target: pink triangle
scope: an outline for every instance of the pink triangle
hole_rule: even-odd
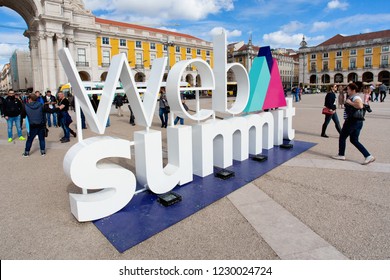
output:
[[[284,94],[284,92],[279,72],[277,61],[274,57],[273,60],[273,66],[271,72],[271,78],[262,110],[287,106]]]

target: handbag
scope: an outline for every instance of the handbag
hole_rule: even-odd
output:
[[[170,113],[170,106],[165,106],[166,113]]]
[[[358,109],[354,111],[352,115],[352,118],[356,120],[365,120],[364,117],[364,110],[362,109]]]
[[[336,112],[335,111],[330,109],[326,107],[325,106],[322,110],[322,114],[328,115],[332,115]]]

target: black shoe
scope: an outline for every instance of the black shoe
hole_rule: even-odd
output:
[[[70,139],[68,138],[63,138],[65,139],[61,140],[61,144],[62,143],[70,142]]]
[[[45,156],[46,154],[45,150],[41,150],[41,156]]]
[[[76,132],[73,131],[69,132],[73,135],[72,136],[76,137],[77,136]]]
[[[330,137],[325,134],[321,134],[321,137],[328,138]]]
[[[164,124],[163,125],[162,123],[161,128],[164,128]]]
[[[26,152],[26,151],[21,155],[24,157],[29,157],[29,152]]]

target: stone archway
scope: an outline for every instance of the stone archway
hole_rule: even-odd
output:
[[[388,87],[390,84],[390,72],[386,70],[379,72],[378,77],[378,81],[383,83],[387,85]]]
[[[91,77],[89,73],[85,71],[79,71],[79,74],[82,81],[91,81]]]
[[[374,78],[374,76],[372,72],[364,72],[362,76],[362,82],[366,82],[368,83],[373,82]]]
[[[134,78],[135,82],[145,82],[145,74],[141,72],[139,72],[135,74]]]
[[[186,75],[186,81],[192,88],[194,85],[194,79],[192,75],[191,74],[187,74],[189,75]]]
[[[315,75],[311,75],[309,81],[310,84],[317,84],[317,76]]]
[[[349,73],[347,77],[347,81],[348,83],[352,82],[356,82],[358,81],[358,77],[357,73],[351,72],[353,73]]]
[[[22,17],[27,25],[27,30],[23,33],[29,40],[29,45],[31,58],[34,89],[43,92],[47,90],[55,91],[59,85],[67,83],[67,78],[58,57],[58,51],[67,46],[74,59],[77,50],[75,44],[76,39],[83,45],[89,45],[96,44],[96,31],[90,31],[93,36],[85,36],[85,30],[88,30],[95,21],[94,17],[89,11],[85,10],[83,0],[24,0],[22,5],[19,1],[11,0],[0,0],[0,7],[3,6],[12,9]],[[95,65],[91,65],[90,69],[97,69],[97,61]]]

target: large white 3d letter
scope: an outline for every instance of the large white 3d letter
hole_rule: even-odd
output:
[[[239,63],[233,63],[227,64],[227,58],[226,51],[227,47],[226,40],[226,34],[224,31],[219,35],[214,36],[214,69],[213,67],[216,83],[216,88],[212,96],[212,106],[213,110],[224,113],[229,113],[233,115],[240,114],[246,108],[249,97],[250,84],[248,74],[244,66]],[[235,101],[230,109],[227,108],[227,73],[230,69],[234,72],[237,83],[237,96]]]
[[[192,135],[190,126],[181,126],[177,127],[167,127],[168,154],[168,164],[163,169],[162,154],[162,149],[161,132],[155,130],[134,132],[136,164],[136,172],[139,183],[147,187],[153,192],[159,194],[165,193],[170,191],[178,184],[182,185],[191,182],[193,179],[192,156]]]
[[[287,97],[286,100],[287,106],[282,108],[280,108],[284,110],[284,116],[283,135],[284,139],[291,140],[293,140],[295,137],[295,129],[292,128],[292,117],[295,116],[295,109],[292,105],[293,102],[291,97]]]
[[[213,115],[214,111],[204,109],[200,109],[199,102],[199,97],[197,92],[197,106],[196,113],[193,115],[189,114],[184,108],[181,101],[180,86],[180,82],[184,72],[186,68],[190,65],[197,68],[198,73],[202,81],[202,87],[197,87],[185,88],[185,90],[197,90],[195,91],[204,90],[213,90],[215,86],[214,76],[210,66],[204,60],[200,59],[193,59],[189,60],[184,60],[179,62],[175,64],[169,74],[167,81],[167,97],[172,111],[179,116],[183,118],[189,118],[193,120],[200,121],[204,120],[208,118]]]
[[[71,178],[74,183],[81,188],[88,189],[104,189],[98,192],[89,194],[69,194],[70,199],[71,211],[79,222],[90,221],[105,217],[114,213],[126,206],[133,196],[136,188],[136,180],[134,174],[130,171],[120,166],[113,163],[99,163],[99,161],[105,158],[119,157],[131,159],[130,147],[133,143],[126,140],[118,139],[106,136],[95,137],[89,138],[71,147],[65,156],[63,164],[65,173]]]

